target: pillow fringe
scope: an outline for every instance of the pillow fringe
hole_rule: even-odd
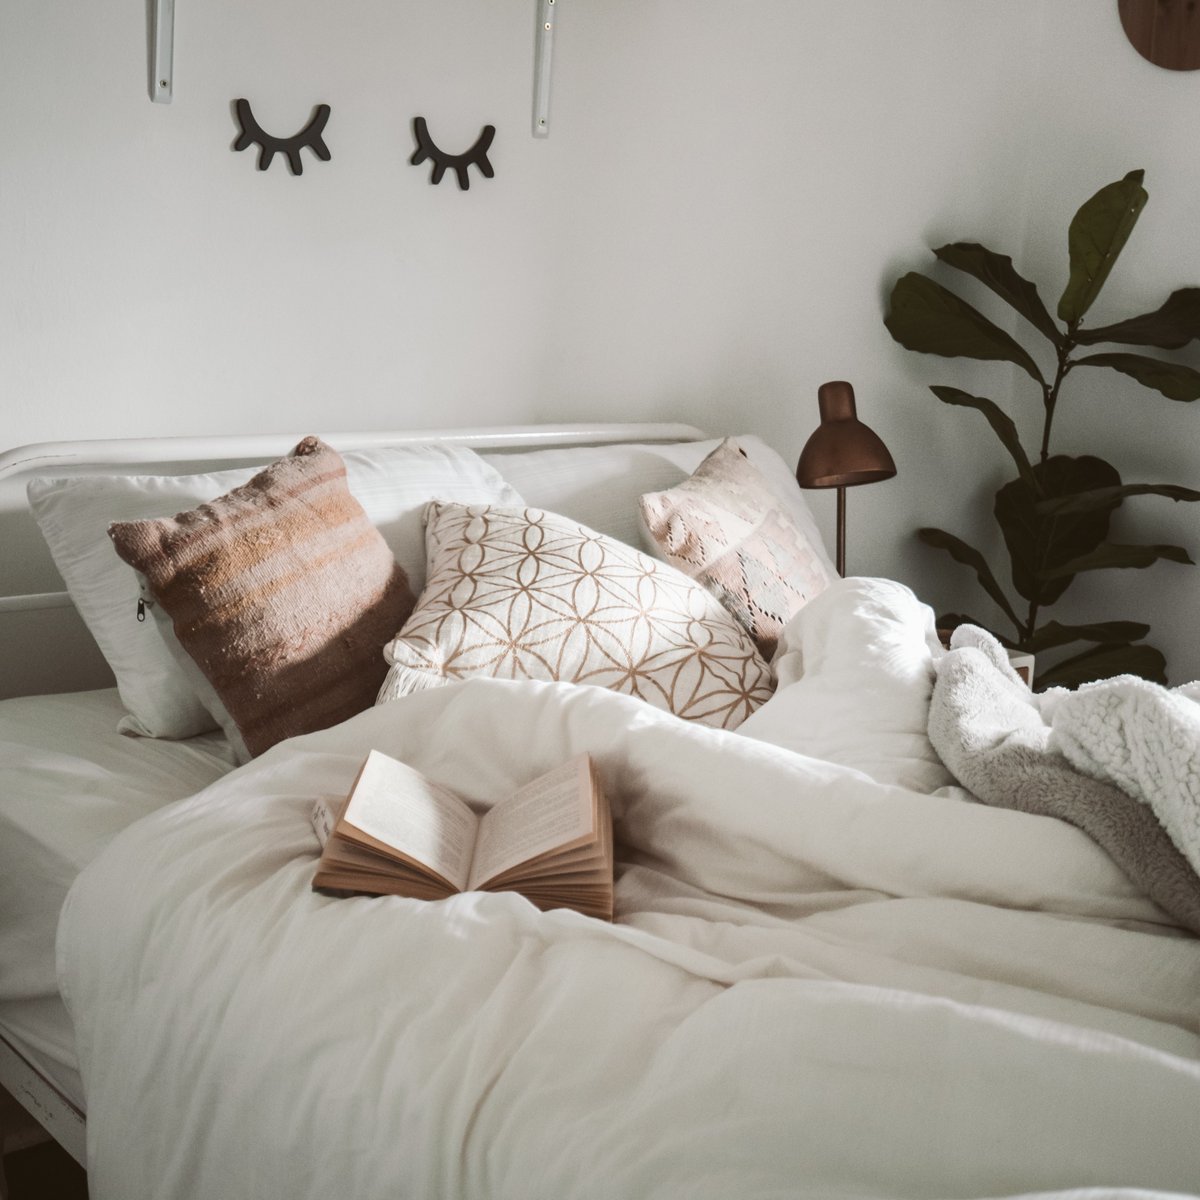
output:
[[[429,671],[416,669],[400,664],[396,664],[391,666],[378,693],[375,703],[379,705],[421,691],[443,686],[452,681],[445,676]]]

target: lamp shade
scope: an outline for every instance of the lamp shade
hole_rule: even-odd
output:
[[[896,474],[896,466],[884,443],[871,429],[857,418],[854,391],[847,381],[831,381],[821,385],[817,391],[821,422],[803,447],[796,472],[798,483],[805,488],[824,488],[853,486],[890,478]]]

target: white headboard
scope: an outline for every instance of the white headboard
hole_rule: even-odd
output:
[[[268,463],[288,453],[305,433],[120,439],[37,443],[0,453],[0,697],[111,686],[114,681],[99,651],[72,605],[28,507],[24,488],[32,477],[101,474],[185,474]],[[440,441],[492,452],[556,447],[698,441],[707,435],[691,425],[669,423],[622,423],[618,424],[501,426],[449,429],[320,433],[321,438],[341,451]]]

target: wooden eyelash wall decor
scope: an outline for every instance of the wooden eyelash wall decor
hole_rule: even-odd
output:
[[[235,108],[241,131],[233,146],[236,151],[246,150],[252,143],[260,146],[258,169],[265,172],[277,152],[285,154],[293,175],[301,175],[303,171],[299,150],[307,146],[321,161],[330,161],[331,154],[322,137],[331,110],[328,104],[319,104],[308,124],[296,134],[287,138],[279,138],[265,132],[254,117],[248,101],[243,98],[235,101]]]
[[[485,125],[475,143],[465,153],[452,155],[445,152],[433,142],[424,117],[414,117],[413,125],[417,148],[409,160],[412,165],[418,165],[429,158],[433,164],[430,181],[434,185],[439,184],[446,170],[450,169],[455,172],[461,190],[469,190],[468,167],[474,164],[485,178],[494,178],[494,170],[486,154],[495,135],[495,126]]]

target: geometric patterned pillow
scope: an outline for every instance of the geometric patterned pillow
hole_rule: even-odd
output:
[[[704,460],[692,476],[669,490],[641,496],[640,507],[645,526],[668,562],[707,588],[727,608],[749,633],[766,659],[773,657],[782,628],[792,616],[833,581],[821,553],[789,513],[764,476],[749,461],[733,439],[727,439]]]
[[[113,523],[108,532],[119,556],[143,576],[154,604],[170,619],[178,643],[197,672],[201,698],[209,700],[242,758],[257,755],[284,738],[331,726],[370,706],[386,671],[379,651],[415,602],[404,571],[348,486],[342,457],[315,437],[308,437],[282,459],[223,496],[172,517]]]
[[[427,583],[411,615],[384,653],[392,667],[379,695],[379,704],[416,690],[474,676],[572,682],[600,686],[637,697],[686,719],[732,730],[772,694],[772,672],[744,631],[709,593],[664,563],[562,516],[530,508],[433,502],[426,507]]]

